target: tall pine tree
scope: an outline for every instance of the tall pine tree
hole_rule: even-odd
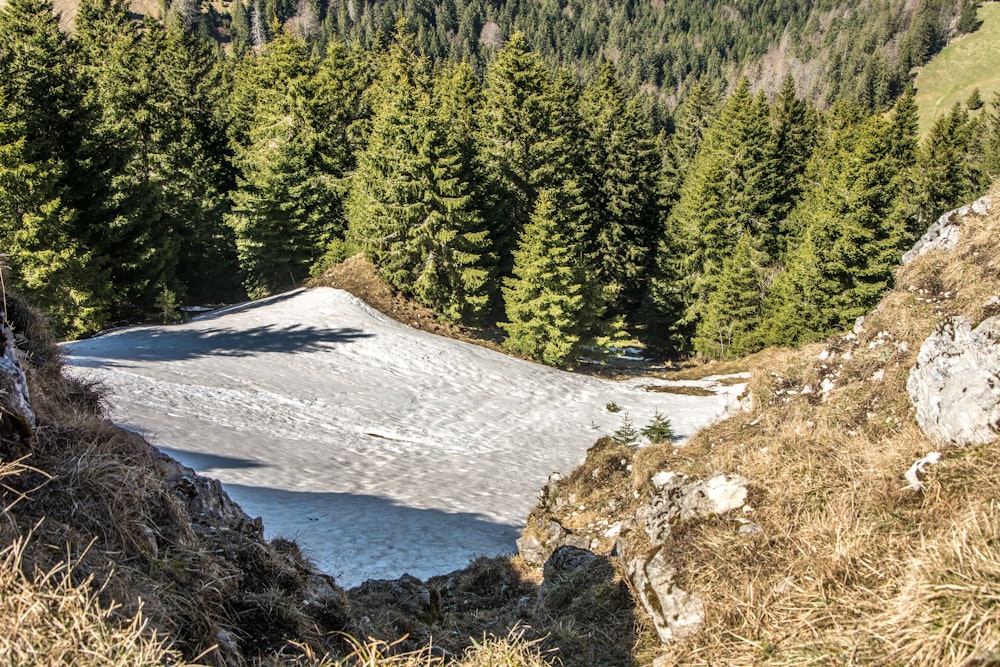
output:
[[[55,327],[62,334],[75,335],[100,329],[106,320],[109,300],[104,258],[92,252],[91,243],[99,240],[103,229],[99,212],[93,204],[95,188],[100,191],[100,179],[91,167],[87,154],[92,117],[83,104],[82,84],[68,38],[60,31],[51,3],[44,0],[12,0],[0,8],[0,117],[15,120],[6,130],[5,172],[7,206],[11,208],[2,224],[5,245],[16,279],[23,290],[32,295],[51,313]]]
[[[501,324],[508,334],[503,345],[513,351],[531,356],[551,365],[559,366],[571,364],[587,344],[593,344],[597,321],[587,295],[591,291],[586,272],[579,264],[579,251],[572,237],[563,232],[568,226],[546,190],[540,193],[529,223],[524,229],[514,256],[513,276],[507,279],[503,290],[507,321]]]
[[[581,108],[586,135],[584,140],[587,174],[592,205],[593,236],[599,261],[598,278],[614,297],[614,312],[622,314],[633,312],[640,302],[652,258],[659,218],[656,187],[659,179],[659,158],[649,122],[637,100],[628,101],[609,64],[605,62],[595,80],[584,91]]]

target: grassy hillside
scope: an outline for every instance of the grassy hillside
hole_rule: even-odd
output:
[[[994,91],[1000,91],[1000,2],[986,2],[980,9],[978,15],[983,25],[975,33],[961,36],[946,47],[924,67],[920,70],[916,79],[920,134],[924,136],[936,117],[948,111],[956,103],[964,104],[974,89],[979,88],[982,98],[988,103]]]
[[[897,286],[865,320],[862,329],[796,350],[770,348],[739,362],[751,371],[752,408],[704,430],[683,448],[667,444],[646,447],[631,454],[620,446],[605,456],[593,456],[528,520],[529,531],[540,537],[553,522],[570,530],[574,539],[593,542],[600,553],[644,553],[646,535],[641,529],[618,541],[602,539],[603,526],[627,519],[652,494],[652,475],[668,471],[703,480],[718,471],[741,475],[750,481],[748,506],[738,516],[683,523],[662,547],[681,589],[703,595],[706,619],[701,630],[667,647],[641,632],[635,648],[636,664],[679,665],[852,665],[963,666],[1000,664],[1000,611],[994,602],[1000,594],[1000,514],[997,507],[1000,446],[938,449],[917,426],[905,385],[924,339],[949,315],[963,315],[975,322],[997,313],[990,300],[1000,293],[1000,215],[995,207],[990,216],[966,218],[959,245],[952,251],[926,253],[898,271]],[[910,489],[903,475],[916,460],[937,449],[944,456],[925,478],[923,491]],[[761,529],[745,533],[739,528],[749,519]]]
[[[39,425],[29,442],[0,432],[0,627],[19,629],[0,636],[0,655],[15,656],[14,664],[38,664],[31,657],[50,656],[49,664],[202,664],[228,666],[419,666],[443,664],[436,656],[453,655],[468,667],[568,665],[676,665],[995,665],[1000,664],[1000,558],[995,547],[1000,540],[1000,447],[987,446],[945,450],[918,492],[908,488],[902,473],[934,447],[917,427],[904,385],[922,342],[945,316],[963,314],[977,321],[997,311],[987,301],[1000,293],[1000,211],[988,216],[967,218],[954,251],[927,253],[899,271],[897,286],[865,321],[863,330],[796,350],[770,349],[733,364],[752,371],[753,408],[704,431],[682,448],[667,444],[636,450],[607,441],[591,449],[586,466],[574,472],[562,488],[568,502],[552,502],[552,517],[599,553],[586,568],[571,571],[533,572],[518,558],[480,559],[467,569],[415,586],[416,598],[392,582],[342,592],[310,571],[289,541],[262,542],[254,525],[233,529],[211,507],[194,505],[191,482],[137,437],[106,422],[93,389],[68,380],[36,316],[8,296],[8,310],[28,359],[28,378]],[[632,599],[606,527],[624,519],[650,495],[652,475],[666,470],[701,477],[716,470],[741,474],[751,481],[748,516],[761,531],[738,533],[738,518],[693,522],[672,534],[668,552],[684,588],[703,594],[708,619],[703,629],[665,650]],[[353,644],[337,631],[371,639]],[[310,593],[318,588],[328,591],[321,605]],[[716,363],[700,369],[703,374],[723,371]]]

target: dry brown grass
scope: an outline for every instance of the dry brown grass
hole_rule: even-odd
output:
[[[141,611],[124,620],[115,616],[116,607],[101,604],[93,590],[91,577],[76,584],[72,564],[62,562],[45,572],[37,572],[30,576],[23,571],[26,540],[22,538],[0,551],[0,638],[0,655],[10,667],[72,665],[80,667],[134,667],[138,665],[188,665],[176,651],[170,649],[165,639],[149,632]]]
[[[762,532],[737,536],[733,520],[709,521],[675,530],[668,545],[682,588],[705,592],[708,618],[704,630],[668,649],[664,664],[689,665],[975,665],[998,664],[1000,645],[1000,509],[1000,454],[996,446],[945,451],[943,461],[930,470],[923,493],[909,489],[902,475],[914,461],[934,449],[914,421],[904,385],[921,343],[945,316],[962,313],[976,320],[988,314],[982,305],[1000,291],[1000,215],[967,220],[960,245],[953,253],[928,253],[900,271],[897,288],[867,320],[858,341],[844,335],[800,350],[771,350],[742,361],[752,370],[753,409],[703,431],[684,448],[650,447],[635,454],[633,487],[642,489],[659,469],[704,476],[718,470],[740,474],[751,480],[748,517],[762,528]],[[835,383],[825,395],[819,390],[824,377]]]

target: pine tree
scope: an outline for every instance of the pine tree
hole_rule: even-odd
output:
[[[185,29],[180,21],[168,15],[165,35],[161,35],[156,62],[161,89],[158,93],[162,123],[162,175],[159,181],[162,220],[176,243],[175,290],[184,299],[195,301],[224,301],[242,298],[234,232],[224,221],[224,213],[228,210],[229,192],[235,188],[235,175],[231,163],[232,154],[226,139],[220,111],[223,100],[221,71],[211,45]]]
[[[540,150],[541,144],[552,135],[553,116],[550,75],[536,54],[528,51],[523,33],[514,33],[497,56],[487,75],[479,142],[491,186],[490,223],[500,260],[501,273],[506,274],[510,269],[513,248],[517,241],[519,231],[530,217],[538,192],[537,184],[531,179],[545,164],[546,155]]]
[[[597,279],[615,295],[614,312],[623,314],[634,310],[640,302],[652,258],[659,217],[656,188],[660,176],[659,161],[650,126],[637,100],[627,100],[617,81],[609,64],[605,62],[594,82],[587,88],[581,101],[582,116],[587,135],[584,141],[594,226],[595,251],[599,259]]]
[[[377,105],[368,144],[359,159],[348,208],[351,239],[365,250],[391,284],[451,320],[477,319],[490,303],[490,281],[495,260],[480,205],[482,180],[473,147],[472,126],[477,91],[471,69],[459,66],[446,71],[433,87],[428,62],[416,53],[413,38],[405,32],[406,24],[400,24],[395,41],[380,73],[374,97]]]
[[[765,256],[754,248],[754,242],[749,234],[744,234],[737,243],[730,256],[724,260],[720,271],[714,282],[714,289],[709,293],[693,338],[693,348],[707,358],[721,358],[741,356],[758,350],[765,344],[762,330],[766,267],[763,263]]]
[[[83,103],[82,87],[69,40],[59,29],[51,3],[44,0],[12,0],[0,8],[0,118],[16,120],[16,127],[8,129],[7,143],[15,147],[4,170],[13,175],[14,191],[21,192],[3,223],[6,248],[23,290],[35,296],[51,315],[58,331],[71,336],[101,328],[107,315],[108,293],[104,258],[93,253],[89,244],[100,238],[101,222],[94,209],[95,189],[100,191],[100,180],[90,166],[88,139],[93,120]]]
[[[57,333],[71,337],[94,331],[102,325],[106,316],[102,303],[89,289],[90,281],[87,276],[88,254],[73,237],[75,211],[63,206],[57,194],[60,186],[60,165],[52,160],[39,163],[28,160],[26,154],[27,143],[22,127],[0,121],[0,244],[14,284],[38,305],[46,310]],[[4,108],[4,99],[0,95],[0,109]]]
[[[688,322],[697,323],[702,317],[724,262],[741,238],[748,234],[754,237],[759,251],[763,253],[761,265],[771,265],[777,257],[779,241],[777,218],[782,190],[770,127],[769,108],[762,96],[751,96],[747,80],[743,79],[729,98],[701,144],[672,215],[684,240],[678,246],[685,256],[676,258],[664,258],[660,261],[682,261],[683,268],[675,272],[688,276],[689,304],[685,317]]]
[[[923,229],[944,212],[979,195],[988,185],[988,177],[980,159],[975,159],[979,146],[980,138],[966,110],[957,102],[949,113],[938,118],[932,126],[919,151],[918,164],[918,218]]]
[[[268,45],[260,57],[259,71],[277,71],[278,75],[267,88],[258,92],[243,142],[235,145],[235,162],[240,172],[238,189],[232,194],[233,208],[226,221],[235,231],[239,261],[244,274],[247,292],[252,296],[260,296],[297,285],[326,247],[332,235],[335,222],[329,215],[339,200],[336,180],[322,170],[320,133],[311,121],[308,102],[312,99],[316,64],[309,56],[306,43],[285,32]]]
[[[156,98],[163,87],[153,63],[159,51],[158,30],[150,29],[142,40],[129,15],[127,3],[120,0],[83,0],[77,20],[76,37],[82,59],[81,72],[87,83],[88,96],[83,103],[100,114],[90,136],[92,162],[102,172],[95,184],[106,184],[106,188],[94,191],[96,213],[104,224],[91,244],[109,257],[109,276],[118,302],[117,309],[129,315],[146,313],[152,308],[160,285],[177,286],[173,271],[177,258],[176,240],[162,219],[159,193],[164,145],[162,119],[165,111]]]
[[[529,224],[524,228],[519,245],[514,254],[513,276],[506,280],[503,290],[507,321],[501,324],[508,334],[503,346],[513,351],[531,356],[551,365],[560,366],[572,362],[592,335],[595,322],[584,317],[588,309],[586,277],[577,264],[577,252],[572,241],[563,231],[565,224],[546,190],[540,194]]]

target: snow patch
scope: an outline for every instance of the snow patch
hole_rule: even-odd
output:
[[[485,348],[415,330],[382,315],[346,292],[325,288],[296,291],[202,315],[183,325],[129,328],[65,345],[71,372],[108,386],[114,420],[143,433],[155,444],[185,464],[217,478],[250,515],[263,517],[267,537],[294,537],[317,565],[349,587],[369,578],[397,578],[405,572],[423,578],[460,568],[477,555],[513,552],[519,531],[550,471],[572,471],[598,436],[615,432],[621,417],[605,409],[610,401],[621,406],[639,428],[649,423],[657,412],[669,418],[676,434],[685,439],[735,405],[744,385],[725,386],[712,377],[703,381],[715,394],[698,396],[645,391],[649,378],[618,382],[565,372],[510,357]]]

